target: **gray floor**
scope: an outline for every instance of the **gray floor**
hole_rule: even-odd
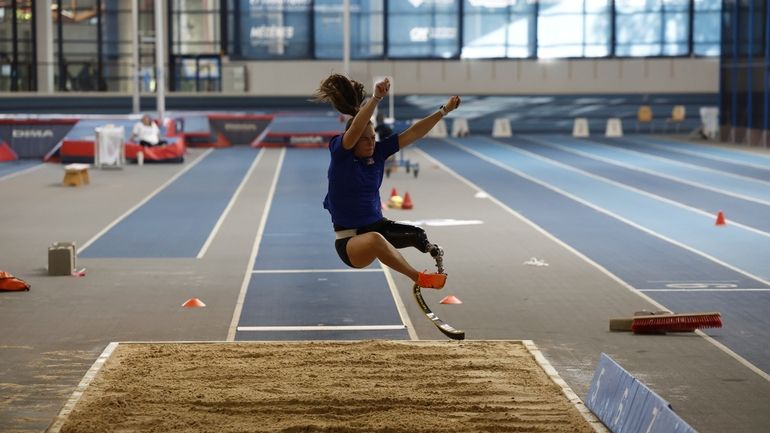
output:
[[[0,236],[0,268],[26,279],[33,287],[29,293],[0,293],[0,376],[0,431],[44,431],[95,359],[110,341],[157,341],[226,340],[280,151],[269,150],[259,163],[204,259],[81,259],[78,266],[88,268],[86,277],[50,277],[45,274],[47,246],[54,241],[72,240],[83,245],[184,167],[179,165],[129,166],[119,171],[91,170],[92,185],[76,188],[61,187],[62,167],[52,164],[35,171],[0,182]],[[485,221],[482,225],[426,228],[431,240],[444,246],[449,280],[444,291],[425,295],[440,317],[466,332],[469,339],[532,339],[577,394],[584,397],[600,354],[604,351],[667,400],[682,417],[701,433],[734,432],[766,432],[770,421],[770,383],[698,335],[640,336],[607,332],[607,318],[653,308],[644,299],[554,239],[490,199],[474,198],[475,190],[415,150],[408,155],[421,163],[419,179],[398,171],[383,183],[385,194],[393,187],[412,196],[416,207],[411,212],[388,210],[386,217],[412,220],[442,218]],[[411,300],[411,282],[394,272],[397,288],[420,339],[444,339]],[[208,307],[189,311],[179,307],[189,297],[200,297]],[[431,268],[431,261],[412,250],[404,254],[417,266]],[[449,293],[464,301],[460,306],[439,305],[436,301]],[[532,256],[548,261],[547,268],[521,264]],[[193,149],[186,165],[203,152]]]

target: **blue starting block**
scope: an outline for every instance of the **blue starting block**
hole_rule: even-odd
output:
[[[586,406],[614,433],[698,433],[676,414],[669,403],[647,387],[608,356],[602,353],[585,400]]]

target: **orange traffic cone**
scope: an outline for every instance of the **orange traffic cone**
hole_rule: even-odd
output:
[[[403,201],[401,208],[404,209],[411,209],[413,208],[413,204],[410,196],[408,192],[406,192]]]
[[[715,224],[717,226],[722,226],[726,224],[725,217],[722,211],[720,210],[717,215],[717,218]]]
[[[393,197],[398,195],[397,191],[395,187],[393,187],[391,191],[390,197]]]
[[[452,295],[450,295],[445,297],[438,303],[443,304],[462,304],[462,301],[460,300],[456,297]]]
[[[190,308],[198,308],[207,306],[199,299],[197,298],[191,298],[181,305],[183,306],[181,307]]]

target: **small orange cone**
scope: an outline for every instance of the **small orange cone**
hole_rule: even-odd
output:
[[[460,300],[456,297],[452,295],[450,295],[445,297],[438,303],[443,304],[462,304],[462,301]]]
[[[207,306],[199,299],[197,298],[191,298],[181,305],[183,306],[181,307],[190,308],[198,308]]]
[[[413,204],[410,196],[408,192],[406,192],[403,201],[401,208],[404,209],[411,209],[413,208]]]
[[[393,187],[391,191],[390,197],[393,197],[398,195],[397,191],[395,187]]]
[[[722,211],[719,211],[717,215],[717,218],[715,224],[717,226],[722,226],[726,224],[725,217]]]

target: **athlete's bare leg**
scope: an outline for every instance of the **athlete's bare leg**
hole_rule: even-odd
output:
[[[398,251],[395,247],[388,242],[382,235],[376,232],[369,232],[352,237],[348,242],[346,249],[351,263],[355,267],[360,268],[365,267],[372,263],[374,259],[378,259],[387,266],[408,277],[413,281],[417,281],[419,272],[410,265]]]

